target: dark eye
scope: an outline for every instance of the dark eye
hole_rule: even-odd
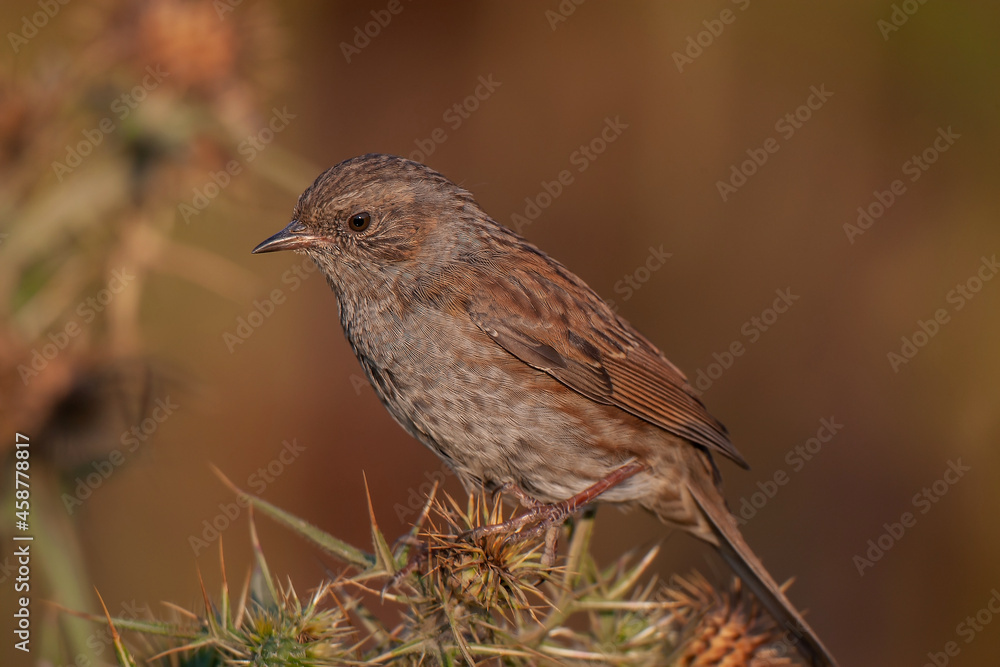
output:
[[[349,221],[350,229],[356,232],[361,232],[365,230],[370,226],[371,220],[371,215],[367,212],[362,212],[352,216]]]

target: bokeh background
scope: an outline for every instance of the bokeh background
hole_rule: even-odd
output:
[[[844,665],[924,664],[954,641],[952,665],[990,665],[1000,651],[1000,569],[998,439],[1000,279],[993,279],[1000,242],[998,175],[1000,8],[983,2],[585,2],[208,2],[80,0],[70,4],[9,0],[0,9],[0,343],[3,454],[9,456],[16,431],[31,435],[34,520],[39,530],[32,590],[38,645],[31,657],[12,650],[11,492],[4,479],[2,664],[26,664],[59,654],[42,598],[93,611],[95,585],[112,609],[199,600],[197,567],[212,587],[218,580],[217,543],[204,522],[217,521],[232,497],[208,466],[355,544],[368,541],[363,472],[386,534],[403,534],[431,480],[462,493],[438,461],[394,424],[366,383],[340,329],[335,301],[323,279],[296,255],[250,256],[249,249],[285,224],[298,193],[324,168],[359,153],[388,152],[420,159],[472,191],[486,210],[571,267],[695,379],[704,371],[704,399],[753,467],[748,473],[722,462],[731,507],[759,506],[744,527],[747,539],[777,578],[796,577],[790,594]],[[667,531],[648,515],[600,509],[597,555],[609,562],[626,546],[666,542],[657,566],[664,575],[696,568],[721,581],[727,569],[706,547]],[[266,521],[258,522],[273,569],[307,589],[329,566],[313,549]],[[245,510],[222,532],[231,579],[240,580],[250,558]],[[826,419],[842,426],[821,448],[810,442]],[[776,289],[795,295],[787,311],[772,319]],[[543,195],[564,169],[573,179],[552,199]],[[86,480],[113,460],[120,462],[97,487]],[[873,222],[857,228],[860,207],[871,210]],[[737,341],[744,353],[725,358]]]

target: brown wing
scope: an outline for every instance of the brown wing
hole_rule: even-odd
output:
[[[480,274],[472,284],[489,286],[478,293],[468,295],[467,310],[473,321],[502,347],[525,363],[552,376],[568,387],[597,402],[616,406],[671,433],[726,456],[744,468],[748,465],[729,440],[725,427],[710,415],[687,382],[685,376],[646,339],[611,310],[609,306],[577,277],[539,251],[533,251],[527,264],[536,264],[529,269],[512,269],[501,276]]]

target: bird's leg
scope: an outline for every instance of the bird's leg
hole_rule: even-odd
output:
[[[594,501],[603,493],[641,472],[645,466],[637,461],[631,461],[615,470],[607,476],[568,499],[553,504],[535,504],[526,513],[498,524],[482,526],[467,532],[465,536],[474,541],[493,534],[510,533],[508,540],[521,541],[531,538],[553,526],[561,525],[567,518],[582,506]],[[522,531],[524,527],[534,524],[530,530]]]
[[[610,474],[579,493],[566,500],[546,505],[540,505],[530,510],[529,514],[534,515],[535,521],[531,522],[535,524],[528,530],[520,531],[507,537],[507,541],[518,542],[530,539],[554,526],[559,526],[571,515],[575,513],[579,508],[592,502],[605,492],[641,472],[645,466],[637,461],[632,461],[615,470]]]
[[[407,534],[397,540],[397,544],[406,544],[410,546],[411,550],[408,554],[407,560],[403,567],[390,577],[381,590],[381,596],[383,600],[387,591],[396,587],[413,572],[417,571],[422,564],[426,561],[429,555],[427,544],[420,542],[416,535]]]

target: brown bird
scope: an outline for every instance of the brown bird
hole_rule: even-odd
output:
[[[834,660],[743,539],[721,493],[721,477],[712,455],[719,454],[746,468],[723,426],[708,413],[680,370],[572,272],[515,233],[489,218],[468,192],[422,164],[390,155],[368,154],[342,162],[319,176],[297,201],[291,224],[253,249],[255,253],[293,249],[308,254],[325,274],[338,300],[344,333],[383,403],[400,425],[449,464],[468,489],[509,490],[543,504],[524,516],[550,526],[590,500],[644,507],[669,525],[679,527],[717,548],[814,665],[834,665]]]

